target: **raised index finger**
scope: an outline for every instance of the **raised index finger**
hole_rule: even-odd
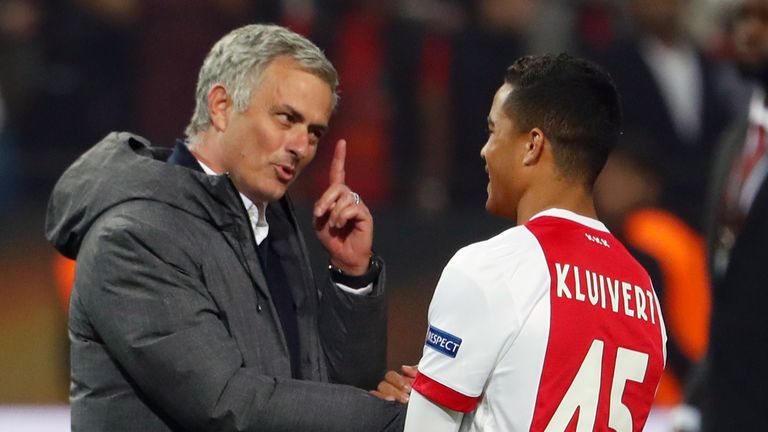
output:
[[[344,184],[345,180],[345,168],[346,146],[346,141],[342,139],[337,142],[334,152],[330,167],[329,176],[330,185],[340,184]]]

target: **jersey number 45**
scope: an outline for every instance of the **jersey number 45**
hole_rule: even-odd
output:
[[[594,340],[575,377],[546,428],[544,432],[560,432],[565,430],[580,407],[576,432],[586,432],[593,431],[596,421],[602,370],[604,344],[603,340]],[[608,420],[608,426],[618,432],[633,432],[633,426],[632,415],[629,408],[621,401],[628,380],[643,382],[648,364],[648,354],[620,347],[617,352],[613,380],[611,384]]]

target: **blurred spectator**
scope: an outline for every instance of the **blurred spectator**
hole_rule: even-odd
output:
[[[46,188],[67,163],[89,145],[111,130],[136,129],[159,145],[171,146],[191,115],[194,96],[195,73],[213,42],[232,27],[256,20],[278,20],[282,2],[239,0],[49,0],[44,2],[46,10],[42,20],[42,56],[45,67],[33,76],[38,87],[32,113],[21,127],[20,140],[24,142],[25,171],[38,176],[32,179],[38,189]],[[45,128],[40,127],[40,119],[45,119]]]
[[[548,53],[573,52],[578,49],[577,38],[573,36],[578,29],[578,21],[581,3],[585,0],[528,0],[528,2],[534,4],[536,13],[528,17],[531,21],[524,25],[529,53]],[[603,1],[614,1],[612,0],[599,0]]]
[[[5,126],[13,130],[26,114],[32,101],[32,96],[39,72],[42,67],[41,60],[42,54],[41,21],[44,17],[44,11],[35,0],[0,0],[0,56],[2,60],[0,64],[0,86],[3,91],[3,100],[6,106],[5,119]]]
[[[617,0],[580,0],[577,4],[573,22],[576,49],[587,54],[608,48],[622,35],[626,23],[622,20],[622,8]]]
[[[92,143],[111,130],[133,126],[134,101],[132,84],[135,71],[133,29],[130,25],[133,10],[125,5],[132,3],[113,0],[48,0],[40,3],[45,7],[40,26],[42,65],[30,75],[34,80],[34,103],[20,127],[18,138],[23,158],[24,173],[35,196],[40,192],[47,193],[55,178],[67,164]]]
[[[653,159],[643,156],[642,146],[629,147],[628,142],[632,137],[623,136],[623,145],[613,151],[595,187],[595,197],[599,215],[613,232],[648,271],[660,301],[667,329],[667,363],[654,403],[656,407],[672,408],[683,402],[683,392],[690,375],[691,366],[702,358],[707,348],[710,308],[710,292],[703,238],[676,216],[658,207],[663,182]]]
[[[318,2],[318,16],[313,31],[321,47],[326,49],[340,76],[340,103],[334,116],[333,126],[323,139],[323,143],[332,143],[343,137],[348,141],[347,153],[346,180],[369,204],[389,204],[392,197],[392,105],[386,79],[390,69],[399,66],[390,61],[388,40],[394,12],[394,3],[374,0],[327,0]],[[306,199],[314,199],[321,194],[326,183],[327,173],[319,168],[328,165],[334,147],[321,145],[317,153],[318,163],[312,165],[303,176],[301,184]]]
[[[14,204],[21,194],[19,189],[21,185],[17,137],[19,133],[20,126],[28,115],[29,108],[32,103],[37,74],[41,68],[40,31],[41,10],[36,1],[28,0],[0,0],[0,85],[0,209],[4,209]]]
[[[393,181],[396,195],[409,204],[415,204],[417,209],[428,214],[439,213],[448,206],[448,177],[453,154],[450,93],[451,67],[453,56],[452,36],[463,26],[466,19],[465,7],[456,0],[410,0],[402,3],[402,18],[394,23],[390,61],[398,65],[389,75],[394,106],[393,128],[395,156],[395,177]]]
[[[276,1],[262,0],[257,3],[256,8],[258,12],[256,19],[260,21],[275,22],[281,21],[282,25],[292,29],[294,31],[304,35],[309,35],[312,31],[317,14],[317,6],[314,0],[288,0]]]
[[[277,19],[277,2],[241,0],[112,0],[135,4],[137,12],[136,23],[139,29],[137,59],[133,66],[138,110],[137,131],[156,145],[172,147],[189,120],[193,110],[196,73],[212,44],[231,29],[254,21]],[[132,125],[121,125],[119,130],[124,130]],[[268,3],[270,7],[259,8]]]
[[[623,100],[624,130],[633,134],[644,134],[649,152],[663,171],[665,182],[662,192],[661,206],[672,211],[699,231],[703,226],[702,218],[704,191],[701,185],[706,182],[715,141],[728,121],[728,113],[717,67],[695,46],[686,29],[684,19],[689,0],[630,0],[627,5],[633,32],[629,36],[620,40],[595,57],[613,74]]]
[[[451,195],[470,194],[476,203],[483,202],[473,187],[486,180],[479,156],[480,145],[485,141],[487,100],[491,99],[497,86],[497,74],[524,52],[525,30],[534,13],[534,2],[529,0],[468,2],[460,0],[402,0],[398,2],[381,2],[369,0],[319,0],[315,8],[316,16],[312,34],[339,68],[341,79],[341,100],[328,141],[343,137],[350,141],[350,165],[347,170],[349,181],[368,201],[376,204],[415,203],[420,210],[439,212],[447,208]],[[305,195],[313,197],[324,173],[308,173],[304,175]],[[326,158],[330,155],[321,147],[317,157]],[[464,169],[464,165],[473,162],[476,169]],[[454,165],[462,168],[459,176],[454,170]]]
[[[423,93],[421,118],[428,119],[422,125],[425,142],[429,143],[422,155],[422,166],[429,167],[420,187],[422,197],[430,197],[429,189],[447,190],[449,199],[465,208],[483,208],[486,196],[477,192],[485,189],[487,178],[479,152],[482,145],[487,140],[487,101],[492,99],[499,84],[499,72],[504,70],[527,51],[526,28],[536,16],[536,2],[528,0],[479,0],[470,3],[468,23],[452,37],[451,51],[446,54],[450,68],[450,80],[444,80],[449,86],[444,92],[438,87],[426,87]],[[437,117],[429,111],[442,105],[445,116]]]
[[[18,195],[18,162],[16,146],[10,135],[5,128],[5,107],[1,92],[0,94],[0,210],[4,210],[12,205],[15,201]]]
[[[768,430],[768,417],[765,412],[768,402],[768,330],[768,316],[763,307],[768,301],[768,226],[768,160],[766,156],[766,129],[768,125],[768,107],[766,103],[766,89],[768,85],[768,0],[739,0],[734,27],[734,52],[737,65],[745,76],[754,80],[756,85],[747,115],[736,120],[722,141],[711,178],[712,184],[707,211],[709,258],[713,281],[713,309],[711,327],[711,340],[705,373],[705,394],[702,402],[703,431]]]

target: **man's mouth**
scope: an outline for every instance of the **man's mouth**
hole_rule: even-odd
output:
[[[289,182],[293,179],[295,174],[295,170],[293,166],[286,164],[275,164],[275,170],[277,174],[279,180],[285,183]]]

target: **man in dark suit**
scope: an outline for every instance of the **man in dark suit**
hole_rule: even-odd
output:
[[[713,289],[710,347],[704,376],[703,431],[768,430],[768,417],[765,412],[768,402],[768,315],[764,312],[768,299],[768,188],[765,132],[768,127],[768,110],[765,90],[768,86],[768,0],[742,0],[734,25],[734,45],[737,64],[746,77],[753,78],[757,85],[753,94],[748,117],[738,120],[724,137],[712,176],[712,188],[709,207],[708,240]]]
[[[303,37],[278,26],[250,25],[226,34],[210,51],[199,74],[195,112],[186,131],[188,138],[170,153],[128,133],[113,133],[87,152],[64,173],[51,196],[46,224],[47,236],[64,255],[77,258],[77,274],[71,301],[69,326],[72,371],[71,400],[73,430],[144,431],[196,430],[249,431],[344,431],[395,430],[402,427],[402,408],[396,403],[383,401],[358,388],[374,388],[385,368],[386,318],[381,260],[372,253],[372,216],[357,194],[344,184],[345,141],[338,141],[330,170],[330,185],[314,206],[314,229],[330,257],[330,270],[315,280],[286,190],[312,159],[336,103],[337,73],[319,49]]]
[[[663,177],[661,206],[673,212],[691,226],[701,231],[703,226],[702,214],[705,192],[701,185],[705,183],[718,138],[728,123],[726,100],[723,96],[721,71],[695,45],[684,27],[688,0],[631,0],[626,3],[633,31],[602,52],[595,53],[595,57],[613,76],[622,99],[623,128],[627,135],[636,137],[646,145],[641,151],[652,156]]]

